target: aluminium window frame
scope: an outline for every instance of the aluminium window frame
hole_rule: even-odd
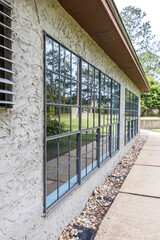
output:
[[[43,206],[44,216],[46,216],[76,189],[80,187],[82,183],[86,181],[93,174],[111,158],[117,154],[120,148],[120,122],[121,114],[120,110],[121,94],[121,84],[105,74],[99,69],[85,60],[84,58],[79,55],[74,53],[73,51],[69,49],[62,43],[58,41],[45,31],[44,32],[44,89],[43,93],[44,99],[44,115],[43,136],[44,134],[43,141],[43,157],[44,161],[43,182],[44,191],[43,198]],[[50,206],[47,208],[46,204],[47,192],[47,180],[46,182],[47,175],[47,138],[46,134],[47,124],[46,118],[47,114],[46,101],[46,74],[47,70],[46,65],[46,38],[48,37],[58,44],[59,44],[71,53],[78,57],[80,62],[79,63],[79,131],[69,132],[65,134],[54,135],[48,139],[54,139],[77,134],[79,140],[77,145],[78,149],[78,167],[77,171],[78,177],[78,181],[76,185],[68,191]],[[88,64],[94,68],[94,69],[99,71],[99,103],[98,107],[99,111],[98,118],[98,126],[86,129],[82,129],[82,124],[81,120],[82,112],[82,60]],[[85,133],[89,131],[93,131],[94,130],[98,130],[97,139],[97,157],[98,155],[97,163],[97,167],[95,168],[82,179],[81,178],[81,161],[82,133]],[[111,79],[111,120],[110,124],[105,125],[101,125],[101,75],[103,74]],[[100,163],[100,129],[108,126],[110,129],[110,138],[109,142],[110,150],[109,148],[110,155],[105,160]],[[112,123],[112,86],[113,81],[119,84],[119,121]],[[112,138],[112,126],[117,125],[118,129],[117,134],[118,141],[117,142],[117,149],[113,154],[111,150]]]

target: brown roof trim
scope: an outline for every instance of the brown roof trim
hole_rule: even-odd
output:
[[[58,0],[65,9],[84,29],[110,57],[122,70],[132,81],[139,88],[141,92],[147,92],[150,90],[148,82],[138,58],[132,45],[124,26],[113,0]]]

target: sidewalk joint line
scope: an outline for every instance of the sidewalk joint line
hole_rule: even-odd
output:
[[[160,152],[160,150],[150,149],[143,149],[142,147],[141,152],[144,151],[150,151],[154,152],[155,151]]]
[[[145,165],[136,163],[134,165],[144,166],[151,167],[160,167],[160,165],[147,165],[143,164]]]
[[[119,191],[119,193],[127,194],[132,195],[138,196],[151,198],[155,198],[160,200],[160,197],[155,196],[151,196],[143,194],[130,193],[128,192]]]

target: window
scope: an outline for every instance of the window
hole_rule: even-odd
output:
[[[126,89],[125,96],[125,143],[129,142],[133,137],[137,135],[138,131],[138,97],[131,92]]]
[[[45,123],[46,127],[45,138],[45,210],[46,212],[60,200],[75,188],[88,175],[119,150],[119,112],[120,90],[120,85],[102,73],[93,66],[86,62],[46,34],[46,49],[45,53],[46,61],[45,101],[46,116]]]
[[[12,89],[14,84],[12,80],[13,71],[12,70],[12,63],[13,65],[12,56],[13,51],[12,48],[12,41],[13,43],[12,36],[12,20],[13,20],[11,16],[12,14],[12,6],[7,1],[1,0],[0,3],[0,67],[0,108],[10,108],[14,105],[13,98],[14,92],[13,94],[13,89]]]

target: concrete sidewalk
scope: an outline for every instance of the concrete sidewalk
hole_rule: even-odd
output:
[[[148,139],[140,153],[133,167],[127,177],[121,188],[120,192],[106,215],[101,223],[100,228],[96,236],[95,240],[160,240],[160,133],[157,133],[145,130],[142,130],[141,135],[148,135]]]

